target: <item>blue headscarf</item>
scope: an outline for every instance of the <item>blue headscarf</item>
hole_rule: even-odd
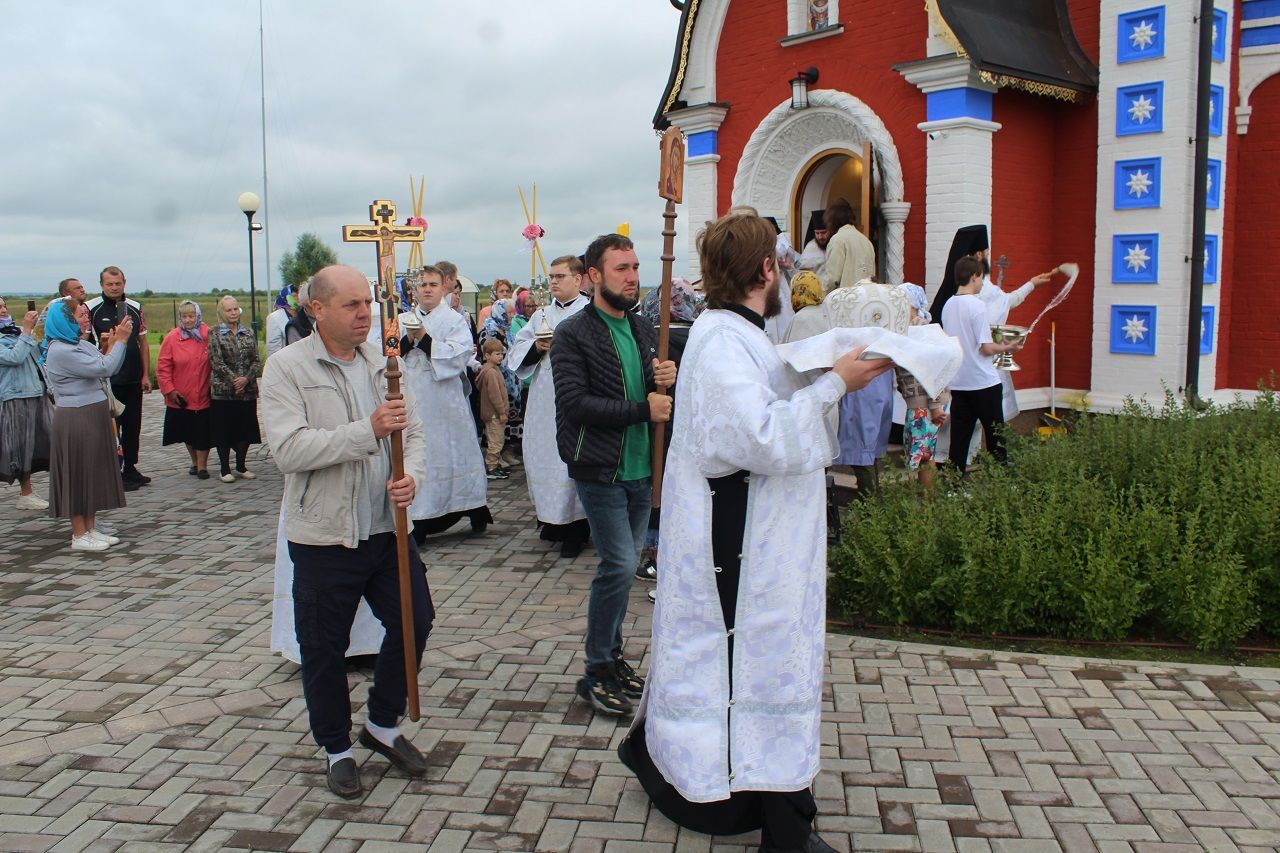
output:
[[[506,300],[500,299],[494,302],[490,313],[484,324],[481,334],[481,341],[491,337],[497,338],[506,344],[510,326],[510,321],[507,310]]]
[[[56,340],[77,345],[81,337],[81,331],[79,325],[74,316],[75,305],[72,300],[62,299],[54,302],[49,308],[45,323],[45,338],[49,340]]]
[[[291,285],[285,285],[281,290],[274,304],[273,308],[290,308],[288,298],[292,291]]]

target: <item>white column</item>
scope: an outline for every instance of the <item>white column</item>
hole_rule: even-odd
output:
[[[962,117],[921,123],[917,127],[927,135],[926,221],[925,286],[931,299],[943,277],[948,253],[956,231],[962,227],[978,224],[990,225],[992,205],[992,134],[1002,126],[997,123],[979,119]]]
[[[683,131],[688,139],[689,152],[686,159],[682,211],[685,215],[688,247],[688,279],[693,280],[701,277],[700,263],[696,245],[697,237],[705,222],[717,218],[718,165],[720,158],[718,151],[718,129],[728,111],[728,106],[716,104],[705,104],[669,112],[667,118]]]
[[[885,201],[880,204],[880,211],[885,220],[887,233],[884,242],[886,256],[883,260],[887,284],[901,284],[903,279],[905,232],[905,225],[911,206],[910,202],[894,201]]]
[[[931,299],[941,281],[950,247],[956,231],[961,227],[978,224],[991,226],[993,135],[1002,126],[991,120],[996,86],[983,81],[968,59],[950,54],[894,66],[906,80],[919,88],[927,97],[927,121],[916,125],[927,137],[925,282],[921,282]],[[938,46],[931,41],[928,47],[932,53]]]

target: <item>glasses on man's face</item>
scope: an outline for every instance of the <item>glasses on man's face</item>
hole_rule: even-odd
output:
[[[559,274],[553,273],[549,275],[549,280],[553,282],[558,281],[569,278],[571,274]]]

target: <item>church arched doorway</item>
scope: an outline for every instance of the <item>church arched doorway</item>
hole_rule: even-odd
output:
[[[868,144],[861,153],[845,148],[830,149],[813,156],[801,171],[792,193],[791,214],[789,218],[791,236],[794,246],[803,250],[803,243],[813,211],[825,209],[832,202],[840,198],[848,199],[854,210],[854,225],[878,245],[879,241],[875,203],[876,195],[874,181],[867,178],[874,173],[874,169],[867,169],[866,160],[871,156]]]

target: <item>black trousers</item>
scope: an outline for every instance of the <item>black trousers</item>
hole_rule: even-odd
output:
[[[113,393],[119,401],[126,406],[122,415],[116,419],[120,429],[120,440],[126,469],[135,468],[139,462],[140,433],[142,421],[142,404],[143,396],[141,383],[119,385],[112,383],[111,388]]]
[[[620,757],[635,773],[658,811],[678,825],[709,835],[734,835],[760,829],[762,833],[762,846],[772,848],[802,848],[812,831],[812,823],[816,813],[816,803],[810,789],[787,792],[749,791],[733,792],[727,800],[704,803],[689,802],[663,778],[649,755],[642,725],[618,748]],[[712,545],[714,564],[719,567],[715,579],[726,630],[734,627],[740,579],[742,545],[746,522],[748,490],[747,471],[739,471],[728,476],[707,480],[712,493]],[[730,636],[728,642],[730,672],[734,648],[734,638]]]
[[[327,752],[336,753],[350,749],[351,709],[345,662],[350,633],[360,599],[365,598],[386,632],[375,666],[374,680],[368,697],[368,719],[377,726],[394,727],[406,709],[407,691],[404,664],[395,533],[381,533],[361,542],[355,550],[339,546],[314,546],[288,542],[289,553],[294,565],[293,591],[295,614],[295,628],[300,648],[303,688],[313,737]],[[419,661],[434,619],[434,610],[416,544],[409,542],[415,637],[415,659]]]
[[[981,423],[989,453],[1002,464],[1007,460],[1002,428],[1004,421],[1003,414],[1002,385],[998,383],[985,389],[964,391],[952,390],[951,419],[951,439],[950,460],[963,473],[967,470],[968,453],[976,423]]]

